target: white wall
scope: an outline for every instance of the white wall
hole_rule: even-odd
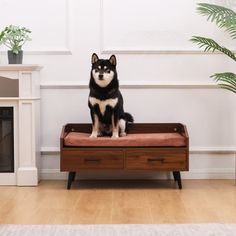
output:
[[[205,54],[189,41],[192,35],[202,35],[213,37],[231,49],[236,49],[233,43],[227,35],[213,24],[206,21],[204,17],[197,14],[195,8],[198,1],[192,0],[175,1],[171,0],[123,0],[119,1],[111,0],[43,0],[39,1],[21,0],[0,0],[1,11],[0,18],[0,29],[9,24],[25,25],[33,30],[32,36],[33,40],[25,45],[24,64],[40,64],[44,66],[41,75],[41,82],[42,164],[42,177],[47,178],[65,178],[64,174],[59,174],[59,137],[62,125],[71,122],[90,122],[89,111],[87,105],[89,75],[91,54],[95,52],[102,57],[106,58],[115,53],[118,60],[118,71],[121,88],[125,101],[125,110],[133,114],[136,122],[181,122],[187,125],[190,137],[190,172],[185,174],[184,178],[232,178],[234,174],[234,152],[236,148],[236,95],[229,92],[219,89],[209,77],[216,72],[234,71],[235,63],[221,54]],[[214,3],[223,4],[236,10],[236,1],[225,1],[204,1]],[[146,173],[134,174],[125,173],[124,177],[157,177]],[[107,172],[99,176],[104,178],[117,177],[121,174]],[[3,51],[0,55],[0,64],[6,63],[6,55]],[[82,172],[81,177],[88,178],[88,174]]]

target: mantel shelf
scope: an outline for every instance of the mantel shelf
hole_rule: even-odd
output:
[[[40,97],[0,97],[0,101],[13,101],[28,100],[40,100]]]
[[[8,64],[6,65],[0,65],[0,71],[38,71],[42,69],[42,66],[34,64]]]

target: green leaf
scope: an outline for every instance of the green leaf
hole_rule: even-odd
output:
[[[10,26],[6,26],[4,30],[1,32],[0,33],[0,44],[3,44],[9,48],[15,53],[18,53],[21,49],[22,45],[24,45],[26,41],[28,41],[32,39],[28,36],[31,32],[32,31],[24,27],[9,25]]]
[[[207,16],[207,20],[214,22],[221,28],[225,28],[228,33],[229,31],[230,36],[234,39],[236,39],[236,13],[232,10],[228,8],[221,6],[212,4],[204,3],[199,3],[197,9],[198,12],[202,15]]]
[[[235,89],[231,86],[224,84],[218,84],[221,88],[226,89],[234,93],[236,93],[236,89]]]
[[[233,52],[232,52],[228,49],[219,45],[219,44],[212,39],[199,36],[192,36],[191,41],[199,45],[200,48],[204,48],[204,51],[209,52],[207,51],[212,51],[213,53],[216,49],[217,50],[223,53],[229,57],[236,61],[236,58]]]
[[[226,72],[224,73],[217,73],[211,76],[211,78],[215,78],[214,79],[218,84],[220,87],[231,91],[235,93],[236,93],[236,74],[230,72]]]
[[[197,8],[198,12],[202,15],[207,16],[207,20],[214,22],[221,28],[225,28],[226,32],[228,32],[232,39],[236,39],[236,13],[232,10],[225,7],[212,4],[204,3],[199,3]],[[191,41],[196,44],[205,51],[213,51],[217,50],[223,53],[235,61],[236,61],[236,58],[233,52],[226,48],[220,45],[215,41],[213,39],[199,36],[192,36]],[[236,74],[229,72],[223,73],[218,73],[211,76],[217,82],[220,87],[228,90],[236,94]]]

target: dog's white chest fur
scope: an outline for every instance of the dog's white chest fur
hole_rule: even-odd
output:
[[[118,101],[118,98],[111,99],[101,100],[98,99],[94,97],[89,97],[89,101],[91,104],[93,106],[97,104],[99,105],[100,113],[101,111],[102,115],[104,115],[106,108],[107,105],[111,106],[113,108],[115,107]]]

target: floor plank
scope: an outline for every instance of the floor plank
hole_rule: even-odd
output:
[[[41,181],[38,187],[30,187],[0,186],[0,224],[112,224],[129,224],[170,223],[236,223],[236,187],[233,180],[183,180],[183,189],[179,190],[173,181],[151,181],[129,180],[125,181],[113,180],[82,180],[74,182],[71,190],[66,190],[66,181]]]

